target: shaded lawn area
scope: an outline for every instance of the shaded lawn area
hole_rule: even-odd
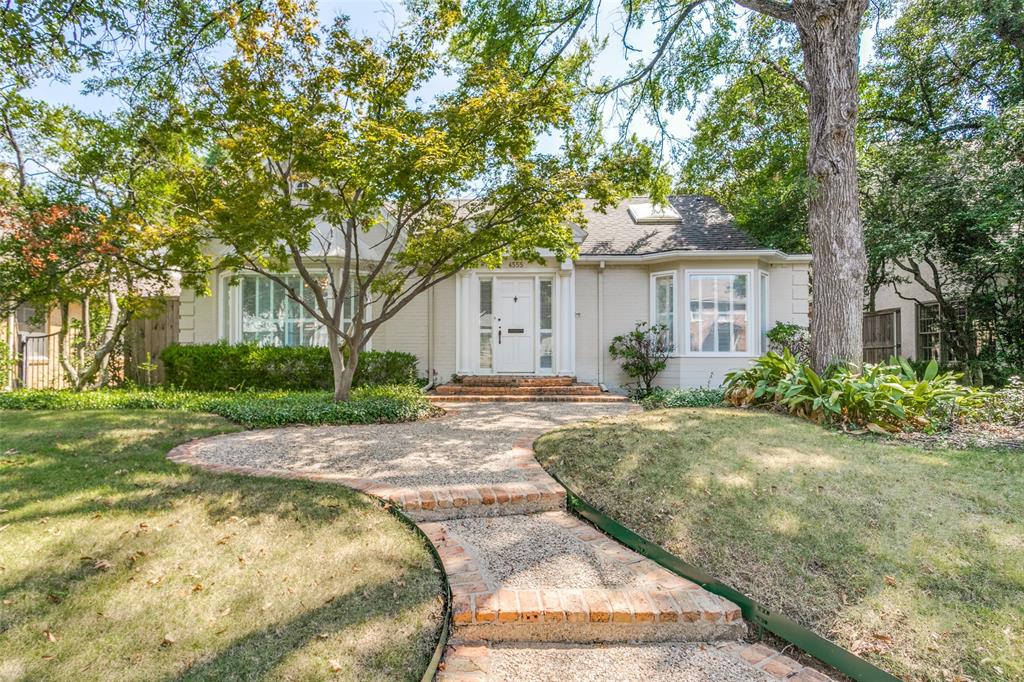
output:
[[[1024,680],[1024,457],[1020,452],[923,450],[849,436],[802,421],[766,412],[723,409],[677,409],[654,411],[563,428],[542,437],[535,445],[539,461],[582,496],[631,528],[752,597],[784,613],[902,678],[949,681],[960,675],[976,680]]]
[[[176,444],[197,437],[239,429],[220,417],[182,412],[124,410],[79,412],[0,412],[0,662],[0,680],[267,680],[286,679],[419,680],[433,651],[442,618],[441,579],[426,545],[413,531],[365,497],[336,485],[210,474],[168,462],[163,456]]]

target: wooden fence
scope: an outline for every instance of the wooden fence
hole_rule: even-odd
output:
[[[124,332],[121,345],[111,358],[110,369],[116,383],[127,381],[143,386],[160,384],[164,377],[164,370],[159,358],[161,351],[178,339],[179,301],[176,297],[167,299],[165,308],[158,317],[132,319]],[[17,332],[16,341],[19,360],[16,368],[15,385],[20,388],[45,389],[59,389],[68,386],[59,358],[58,322],[49,322],[45,332]],[[69,345],[74,346],[78,331],[73,328],[69,331]],[[49,320],[56,320],[55,315],[49,315]]]
[[[880,311],[865,313],[863,320],[863,361],[869,363],[887,362],[892,357],[901,355],[900,330],[900,312],[897,308]]]

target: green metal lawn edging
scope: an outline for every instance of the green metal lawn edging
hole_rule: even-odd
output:
[[[769,631],[821,661],[859,682],[901,682],[898,678],[791,620],[719,581],[701,569],[686,562],[616,521],[572,491],[558,476],[551,474],[567,491],[567,504],[569,509],[588,521],[615,540],[678,575],[699,585],[707,591],[725,598],[736,604],[747,621]]]
[[[452,600],[450,585],[440,556],[430,539],[416,523],[408,517],[393,503],[382,498],[370,495],[374,499],[385,509],[409,527],[424,540],[432,555],[436,566],[442,578],[444,605],[444,612],[442,618],[442,626],[436,646],[426,669],[421,678],[421,682],[432,682],[437,671],[449,638]]]

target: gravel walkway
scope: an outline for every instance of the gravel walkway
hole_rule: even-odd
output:
[[[611,644],[595,646],[580,645],[510,644],[492,646],[490,654],[490,682],[499,682],[580,680],[590,682],[765,682],[776,679],[762,671],[747,665],[712,646],[704,644],[664,643],[660,644]]]
[[[464,519],[444,522],[445,530],[471,552],[483,568],[483,573],[491,588],[598,588],[621,589],[635,586],[640,582],[637,576],[620,565],[601,557],[588,545],[542,515],[517,515],[504,517]]]
[[[193,453],[204,461],[233,466],[329,473],[373,479],[377,483],[394,486],[487,485],[523,481],[525,475],[506,456],[523,432],[552,428],[562,424],[621,414],[632,409],[628,404],[543,403],[487,404],[453,406],[445,417],[413,423],[354,426],[297,427],[242,432],[197,443]]]

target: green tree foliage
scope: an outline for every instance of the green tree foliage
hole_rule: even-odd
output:
[[[180,275],[185,283],[199,284],[204,262],[198,250],[199,235],[177,219],[174,204],[180,191],[169,168],[191,164],[197,137],[181,125],[181,107],[174,88],[192,57],[214,44],[222,27],[216,7],[204,3],[114,2],[22,2],[4,9],[0,48],[0,312],[5,314],[27,301],[40,310],[61,310],[60,360],[71,386],[80,389],[107,382],[109,359],[131,317],[152,312],[151,295],[159,295]],[[86,89],[118,96],[126,105],[110,115],[88,115],[65,106],[50,106],[29,96],[32,87],[69,79],[87,69],[93,74]],[[72,319],[71,306],[81,306],[82,318]]]
[[[627,154],[623,149],[601,151],[575,127],[571,109],[576,97],[573,81],[556,72],[542,83],[530,83],[500,59],[457,62],[447,49],[449,35],[460,18],[456,7],[442,2],[379,42],[355,35],[343,17],[324,30],[316,23],[313,4],[280,1],[247,17],[231,16],[234,53],[216,72],[200,103],[197,124],[215,132],[209,163],[195,178],[194,216],[227,249],[218,265],[269,277],[325,328],[332,359],[336,399],[346,400],[363,349],[378,328],[423,292],[467,268],[499,266],[504,258],[538,261],[544,248],[561,260],[575,255],[571,224],[583,224],[581,195],[610,198],[614,187],[644,174],[628,170],[650,161],[650,153]],[[441,75],[452,79],[455,85],[429,102],[419,100],[420,86]],[[541,134],[561,132],[567,146],[563,155],[542,154],[536,148]],[[303,276],[306,297],[280,275],[291,268]]]
[[[912,0],[900,3],[893,24],[876,35],[876,55],[864,70],[859,131],[861,190],[869,259],[868,296],[887,283],[916,281],[941,303],[948,352],[953,360],[991,370],[1024,364],[1020,341],[1021,307],[1022,141],[1021,108],[1024,97],[1023,4],[1018,0],[958,0],[940,3]],[[750,59],[712,94],[698,121],[682,176],[682,185],[717,196],[736,215],[739,224],[766,243],[781,246],[799,245],[807,230],[805,216],[795,210],[797,196],[806,195],[806,128],[798,116],[801,106],[792,82],[780,70],[788,56],[774,51],[778,64]],[[995,345],[978,344],[979,330],[996,337]]]

